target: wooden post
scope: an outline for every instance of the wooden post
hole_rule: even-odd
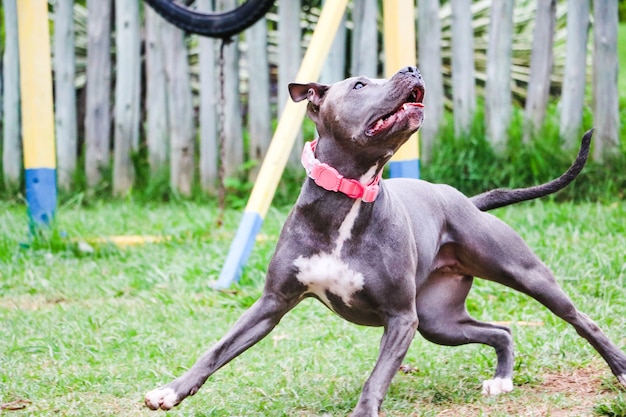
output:
[[[594,125],[596,129],[594,137],[595,141],[593,156],[595,160],[601,161],[609,155],[619,151],[619,95],[617,86],[618,72],[617,40],[618,22],[618,13],[617,0],[607,0],[599,1],[593,1],[594,23],[593,29],[594,35],[593,70]]]
[[[225,155],[225,160],[220,162],[225,164],[224,168],[225,176],[230,177],[240,174],[240,170],[244,160],[243,130],[242,126],[241,105],[239,90],[239,45],[238,38],[235,36],[228,45],[223,46],[224,54],[224,92],[225,96],[224,111]],[[222,10],[230,10],[236,6],[236,0],[220,0]]]
[[[145,46],[146,64],[145,68],[146,72],[146,139],[148,151],[148,160],[152,177],[167,172],[169,157],[169,122],[167,108],[167,79],[165,71],[165,62],[162,38],[163,27],[167,22],[150,7],[144,7],[145,16],[146,36]]]
[[[8,191],[16,191],[19,186],[22,169],[22,152],[20,132],[20,115],[19,60],[17,14],[17,0],[4,0],[5,46],[3,61],[3,85],[4,89],[3,102],[3,113],[2,162],[4,184]]]
[[[325,62],[320,78],[320,83],[328,84],[343,80],[346,76],[345,72],[346,58],[346,40],[347,36],[346,23],[346,16],[344,12],[343,17],[334,39],[328,56]],[[322,5],[323,3],[330,0],[323,0]]]
[[[110,125],[111,121],[110,108],[111,73],[111,60],[110,29],[111,23],[112,1],[92,0],[87,0],[88,16],[87,78],[86,88],[87,90],[85,124],[85,168],[88,188],[92,189],[98,185],[102,179],[102,170],[108,168],[110,163]]]
[[[162,37],[167,83],[167,107],[170,147],[170,186],[172,190],[186,196],[190,195],[192,191],[194,168],[194,120],[192,96],[189,74],[189,68],[187,50],[184,39],[184,32],[168,22],[163,25]]]
[[[288,83],[293,82],[298,72],[301,60],[301,35],[300,20],[301,0],[291,0],[289,1],[280,1],[278,5],[278,12],[279,16],[278,27],[278,34],[280,40],[278,48],[278,104],[279,114],[286,107],[290,100],[288,90]],[[295,146],[289,155],[288,166],[294,169],[299,169],[300,165],[301,146]],[[302,144],[302,134],[300,131],[296,139],[296,143]]]
[[[352,31],[352,41],[351,76],[362,75],[375,78],[379,76],[378,71],[378,27],[377,23],[378,11],[378,7],[377,0],[361,0],[353,2],[352,17],[353,30]]]
[[[589,17],[590,9],[589,0],[568,0],[567,8],[567,31],[565,71],[562,90],[560,122],[560,128],[559,132],[564,148],[574,148],[578,142],[577,134],[581,126],[586,82],[586,70],[587,46],[589,27]]]
[[[249,145],[249,158],[259,164],[250,169],[248,178],[253,183],[257,178],[261,162],[265,156],[270,143],[272,133],[270,101],[270,87],[269,66],[267,52],[267,20],[262,18],[246,31],[248,72],[249,76],[248,87],[248,123]]]
[[[543,124],[549,97],[550,80],[553,62],[553,44],[556,15],[556,0],[538,0],[533,35],[528,92],[525,107],[524,142],[528,142]]]
[[[72,184],[72,178],[77,166],[77,127],[75,73],[74,33],[73,10],[74,1],[70,0],[57,0],[55,4],[54,46],[55,92],[55,105],[56,137],[58,164],[58,184],[62,189],[69,190]]]
[[[475,82],[474,49],[471,4],[465,0],[451,0],[452,56],[452,70],[454,126],[456,137],[469,133],[472,123],[476,105]]]
[[[48,28],[48,5],[46,0],[19,0],[17,5],[19,54],[20,62],[20,77],[23,142],[26,196],[31,224],[35,226],[50,225],[56,209],[56,162],[54,128],[52,74],[49,33]]]
[[[419,56],[418,65],[426,84],[427,92],[424,98],[426,116],[420,130],[421,162],[426,163],[431,159],[433,144],[439,132],[443,121],[444,107],[444,99],[441,50],[441,25],[439,17],[439,0],[418,0],[418,46]]]
[[[126,194],[131,188],[134,181],[134,170],[132,162],[131,153],[138,149],[139,137],[139,92],[141,82],[139,16],[139,3],[135,0],[115,0],[116,10],[116,78],[114,119],[115,123],[114,140],[113,193],[119,195]]]
[[[507,132],[511,117],[511,77],[513,14],[514,0],[493,0],[492,2],[489,32],[489,42],[487,54],[487,76],[485,96],[485,112],[487,136],[496,152],[503,153],[507,140]]]
[[[199,164],[200,186],[206,193],[217,194],[218,170],[219,159],[218,154],[218,126],[217,110],[219,93],[217,75],[216,47],[217,43],[215,39],[207,37],[200,37],[199,42],[200,92],[199,125],[200,134],[199,145]],[[213,11],[212,0],[197,0],[199,11]]]

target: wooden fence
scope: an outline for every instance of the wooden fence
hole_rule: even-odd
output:
[[[187,196],[197,182],[205,192],[215,192],[219,166],[226,176],[256,175],[255,163],[260,163],[271,138],[271,123],[287,100],[286,84],[293,80],[321,7],[320,0],[278,1],[272,13],[225,46],[218,40],[185,35],[137,0],[86,0],[86,7],[69,0],[52,0],[53,36],[58,186],[71,191],[76,172],[84,173],[89,189],[111,182],[114,194],[126,194],[134,185],[137,159],[145,159],[153,178],[167,177],[173,190]],[[444,108],[453,111],[455,132],[461,136],[474,120],[477,100],[484,101],[486,132],[496,151],[501,151],[506,143],[512,108],[517,102],[525,106],[526,141],[541,127],[550,95],[556,93],[560,100],[561,126],[564,147],[575,146],[585,104],[585,88],[592,79],[594,123],[596,127],[594,158],[599,159],[619,150],[617,71],[617,0],[594,1],[591,9],[589,0],[476,0],[416,0],[418,64],[426,81],[426,118],[421,135],[423,163],[427,163],[443,121]],[[352,1],[322,74],[322,82],[333,82],[346,76],[362,74],[377,77],[383,73],[379,1],[373,0]],[[6,188],[14,189],[22,174],[20,145],[17,40],[15,0],[4,0],[5,40],[3,47],[2,177]],[[212,10],[213,0],[196,0],[199,10]],[[218,1],[218,9],[233,8],[234,0]],[[299,149],[293,152],[292,164],[297,165]],[[219,131],[226,140],[220,148]]]

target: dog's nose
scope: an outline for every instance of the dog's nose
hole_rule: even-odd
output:
[[[416,77],[421,79],[422,77],[420,72],[418,68],[414,66],[408,66],[399,70],[399,73],[405,75],[412,75]]]

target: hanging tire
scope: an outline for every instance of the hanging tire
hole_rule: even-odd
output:
[[[204,36],[225,39],[241,32],[252,25],[265,15],[273,4],[274,0],[248,0],[244,3],[230,11],[218,12],[199,12],[189,8],[172,0],[145,0],[156,12],[169,22],[183,30]]]

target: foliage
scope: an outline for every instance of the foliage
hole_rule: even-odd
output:
[[[486,138],[484,128],[482,106],[479,106],[472,128],[468,134],[455,139],[451,115],[447,113],[445,124],[439,139],[435,143],[432,160],[421,169],[423,178],[430,181],[450,184],[468,195],[474,195],[489,189],[503,187],[513,188],[529,186],[545,182],[557,177],[567,169],[575,157],[577,150],[563,150],[558,131],[558,111],[556,104],[552,104],[548,110],[545,125],[529,143],[523,143],[523,109],[515,108],[512,122],[509,129],[509,141],[506,151],[501,155],[495,154]],[[626,198],[626,172],[622,167],[626,166],[626,146],[619,154],[601,164],[589,160],[580,176],[571,184],[553,197],[560,201],[566,200],[587,201],[601,200],[610,201]],[[587,111],[582,124],[589,127],[593,125],[591,114]],[[622,106],[622,118],[626,117],[626,106]],[[622,136],[626,134],[626,126],[622,126]],[[580,130],[579,137],[584,133]]]
[[[594,410],[597,414],[602,416],[617,417],[626,417],[626,396],[623,392],[619,392],[617,396],[612,400],[603,402],[597,405]],[[621,389],[617,388],[614,390],[618,391]]]

